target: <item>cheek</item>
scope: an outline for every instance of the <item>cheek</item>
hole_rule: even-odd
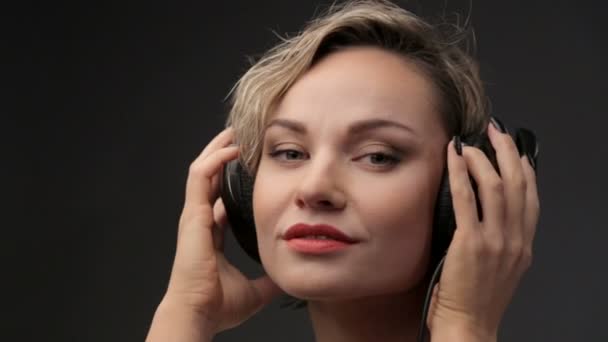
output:
[[[375,267],[382,268],[390,279],[384,279],[389,283],[405,286],[404,282],[417,281],[426,273],[430,251],[434,209],[437,190],[436,181],[431,175],[417,178],[402,177],[396,182],[379,182],[365,191],[366,196],[359,197],[365,202],[359,202],[359,209],[364,225],[368,228],[371,239],[372,254],[376,260]]]
[[[262,162],[257,173],[253,191],[253,206],[254,220],[256,228],[259,251],[263,262],[270,251],[270,245],[277,236],[278,232],[278,224],[282,215],[285,211],[286,199],[288,195],[288,185],[286,180],[273,174],[266,169]]]
[[[273,214],[276,210],[275,206],[277,202],[272,200],[274,198],[278,195],[276,188],[271,185],[264,173],[263,170],[259,170],[254,184],[253,195],[252,197],[253,201],[253,209],[255,225],[258,232],[258,237],[269,227],[270,221],[273,217],[277,216]]]
[[[289,288],[290,268],[284,266],[289,265],[294,261],[287,261],[279,241],[280,230],[286,228],[284,225],[290,222],[286,219],[291,201],[291,194],[296,180],[290,178],[288,174],[279,172],[261,162],[258,171],[254,186],[252,203],[257,237],[258,249],[262,265],[267,275],[282,288]]]
[[[263,195],[266,190],[265,181],[263,175],[259,171],[255,180],[252,195],[252,207],[254,216],[254,220],[256,225],[256,229],[260,230],[258,229],[264,225],[258,224],[262,222],[267,215],[268,208],[271,203],[268,200],[268,196]]]
[[[417,171],[405,171],[413,174],[427,174],[423,177],[401,177],[397,176],[390,180],[381,179],[359,190],[360,194],[357,196],[360,200],[359,204],[360,210],[365,212],[362,216],[366,219],[367,227],[373,227],[380,222],[383,227],[392,227],[399,230],[421,226],[430,228],[437,192],[437,182],[426,169],[426,173],[421,173]]]

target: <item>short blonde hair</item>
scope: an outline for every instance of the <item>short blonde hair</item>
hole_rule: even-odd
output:
[[[309,22],[300,33],[290,38],[283,38],[279,44],[272,48],[240,78],[231,91],[231,107],[226,125],[234,127],[237,142],[240,146],[240,160],[251,175],[255,175],[261,154],[263,134],[265,127],[283,96],[296,81],[318,61],[328,54],[341,48],[360,45],[376,46],[402,55],[422,70],[434,84],[442,100],[441,113],[449,136],[457,134],[464,136],[483,132],[489,120],[488,104],[480,78],[477,63],[461,46],[468,33],[467,29],[458,29],[456,33],[447,34],[410,12],[388,1],[382,0],[351,0],[331,5],[326,12]]]

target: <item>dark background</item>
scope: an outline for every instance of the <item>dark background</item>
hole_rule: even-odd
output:
[[[136,3],[128,2],[25,3],[18,9],[4,10],[9,19],[2,50],[8,61],[3,67],[4,94],[9,98],[3,114],[3,162],[3,218],[3,270],[2,341],[142,341],[167,282],[175,248],[176,226],[181,208],[188,165],[212,137],[222,129],[227,107],[223,100],[235,81],[248,67],[246,56],[258,56],[278,41],[272,30],[281,34],[298,31],[324,2],[306,1],[256,1]],[[605,21],[606,3],[602,1],[474,1],[472,15],[482,72],[493,106],[493,113],[509,123],[534,128],[540,141],[539,184],[542,211],[535,246],[535,258],[503,320],[500,341],[608,341],[606,320],[608,275],[603,264],[608,234],[605,229],[606,153],[606,71],[608,26]],[[312,341],[311,328],[304,312],[281,311],[276,302],[238,328],[218,335],[216,341]],[[445,11],[468,14],[468,1],[400,1],[407,8],[426,17],[437,17]],[[250,275],[260,271],[229,240],[226,254]]]

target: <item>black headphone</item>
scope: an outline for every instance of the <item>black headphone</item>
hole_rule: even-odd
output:
[[[252,204],[253,184],[253,179],[238,160],[232,160],[224,166],[222,182],[220,184],[220,193],[232,231],[238,243],[250,257],[259,263],[261,262],[258,250],[256,232],[254,221]],[[450,190],[449,179],[446,165],[438,193],[435,207],[432,238],[431,266],[436,266],[445,253],[451,241],[456,227]],[[534,132],[524,128],[519,128],[514,137],[497,118],[492,119],[503,133],[509,133],[516,143],[520,156],[526,154],[536,170],[539,149]],[[496,159],[496,154],[490,142],[486,132],[479,135],[461,137],[462,142],[469,146],[476,147],[483,151],[498,172],[499,170]],[[481,220],[483,214],[477,193],[477,186],[471,177],[471,182],[476,195],[478,211]]]

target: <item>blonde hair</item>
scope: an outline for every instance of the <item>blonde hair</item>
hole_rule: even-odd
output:
[[[358,45],[375,46],[400,54],[420,68],[436,86],[442,100],[441,109],[448,135],[458,134],[465,136],[482,132],[488,124],[488,104],[480,78],[477,63],[460,45],[467,38],[468,30],[459,28],[456,33],[447,34],[410,12],[388,1],[382,0],[353,0],[331,5],[326,12],[309,22],[300,33],[290,38],[283,38],[279,44],[272,48],[240,78],[230,92],[231,98],[231,107],[226,125],[234,127],[237,141],[241,148],[240,161],[250,173],[254,176],[261,155],[263,132],[277,105],[283,96],[296,81],[302,75],[324,56],[341,48]]]

